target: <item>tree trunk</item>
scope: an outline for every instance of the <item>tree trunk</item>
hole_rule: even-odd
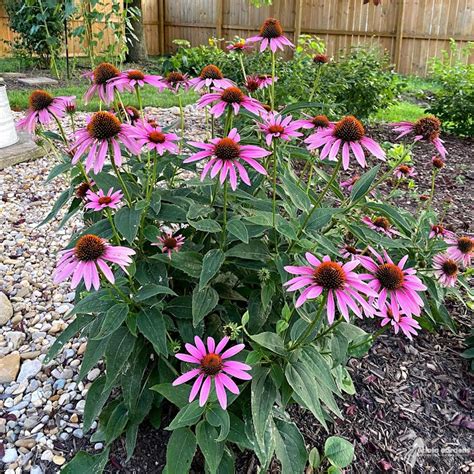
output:
[[[127,40],[129,49],[126,58],[126,62],[134,62],[138,63],[146,61],[148,59],[147,46],[146,46],[142,6],[142,0],[131,0],[128,4],[127,9],[137,9],[141,12],[137,18],[136,15],[132,15],[131,23],[133,30],[132,35],[129,31]]]

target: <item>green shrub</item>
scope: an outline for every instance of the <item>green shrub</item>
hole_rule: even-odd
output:
[[[474,48],[474,42],[469,43],[466,47],[459,51],[454,40],[451,43],[451,54],[445,50],[441,58],[433,58],[431,72],[434,79],[440,84],[440,88],[434,93],[434,100],[428,112],[432,113],[439,117],[443,122],[443,128],[457,134],[467,136],[474,136],[474,64],[466,64],[463,59],[467,58]],[[452,61],[453,57],[460,58]]]

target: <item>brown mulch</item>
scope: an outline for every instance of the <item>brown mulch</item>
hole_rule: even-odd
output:
[[[463,349],[463,341],[472,326],[472,315],[459,304],[449,303],[449,311],[458,326],[458,334],[443,330],[432,334],[424,331],[411,342],[402,336],[384,335],[379,338],[366,356],[349,362],[349,367],[357,392],[353,397],[347,396],[339,404],[346,418],[330,425],[330,433],[326,433],[310,413],[294,406],[288,410],[302,432],[309,447],[316,447],[321,451],[327,436],[334,434],[345,438],[355,444],[355,461],[345,472],[362,473],[394,472],[443,473],[474,472],[472,436],[474,425],[472,414],[472,376],[469,372],[467,362],[458,355]],[[474,153],[474,140],[445,135],[445,145],[449,153],[445,167],[438,177],[434,207],[439,211],[448,206],[444,222],[457,232],[472,232],[473,187],[474,173],[472,165]],[[127,464],[123,439],[114,444],[106,473],[144,474],[161,473],[166,461],[166,443],[170,432],[145,424],[140,428],[136,451]],[[432,145],[421,143],[416,145],[414,152],[416,193],[405,193],[396,204],[413,211],[419,206],[418,194],[429,193],[431,174],[431,158],[434,154]],[[237,473],[256,473],[258,463],[251,453],[236,454]],[[394,141],[395,136],[388,126],[377,126],[370,129],[370,135],[380,141]],[[93,453],[92,446],[85,440],[81,440],[82,447]],[[69,459],[81,446],[69,446]],[[205,472],[194,463],[193,472]],[[278,472],[278,462],[269,471]],[[365,329],[370,330],[371,321],[367,321]]]

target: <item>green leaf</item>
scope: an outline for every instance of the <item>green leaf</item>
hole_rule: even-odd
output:
[[[381,214],[388,218],[390,222],[400,229],[404,231],[407,236],[411,236],[411,231],[413,226],[408,222],[409,215],[406,217],[394,207],[388,204],[384,203],[372,202],[368,202],[366,206],[379,214]]]
[[[113,333],[108,342],[105,352],[105,357],[107,364],[106,379],[107,377],[106,389],[112,387],[115,381],[120,374],[124,366],[133,350],[136,339],[129,331],[126,327],[122,326]]]
[[[110,308],[107,312],[99,332],[93,339],[102,339],[108,336],[117,330],[122,324],[125,320],[129,312],[128,304],[123,303],[118,303]]]
[[[69,161],[65,163],[61,163],[53,167],[51,171],[50,171],[46,180],[46,182],[49,182],[54,179],[54,178],[67,171],[73,166],[70,160]]]
[[[305,191],[298,186],[288,174],[282,176],[283,188],[286,194],[297,208],[304,211],[308,212],[311,207],[311,202]]]
[[[61,471],[61,473],[66,474],[98,473],[102,473],[109,459],[109,454],[110,448],[106,448],[99,454],[92,455],[84,451],[80,451],[75,455],[73,459],[66,464]]]
[[[374,181],[380,168],[380,163],[367,172],[363,174],[360,178],[354,185],[352,189],[350,198],[352,202],[359,200],[363,197],[368,193],[369,189]]]
[[[312,468],[315,469],[319,467],[321,463],[321,458],[318,449],[315,447],[313,447],[310,452],[309,455],[309,463]]]
[[[106,444],[109,444],[121,435],[127,423],[128,419],[128,412],[126,407],[124,403],[119,403],[115,408],[107,421],[107,423],[103,430],[104,432]]]
[[[327,431],[327,426],[318,396],[315,389],[316,381],[313,375],[309,372],[304,364],[298,362],[294,364],[288,364],[285,370],[285,375],[289,384],[297,395],[323,426]]]
[[[223,410],[220,406],[216,404],[211,404],[206,413],[206,419],[212,426],[221,428],[219,436],[216,440],[218,442],[225,441],[229,433],[230,429],[230,419],[229,414],[227,410]]]
[[[304,348],[300,356],[301,360],[312,373],[319,384],[322,384],[331,391],[339,395],[341,394],[331,374],[331,369],[325,360],[314,346],[310,345]]]
[[[280,112],[282,116],[285,115],[289,114],[291,112],[303,109],[310,109],[312,108],[319,112],[323,109],[327,108],[327,104],[325,104],[321,102],[297,102],[291,104],[287,106]],[[330,104],[334,106],[339,104]]]
[[[178,295],[170,288],[162,285],[152,284],[145,285],[136,293],[135,298],[136,301],[143,301],[157,295],[162,294],[176,296]]]
[[[59,211],[66,203],[72,195],[72,190],[70,189],[66,189],[59,197],[53,206],[50,212],[49,213],[45,218],[38,226],[39,227],[45,224],[55,217],[58,213]]]
[[[282,467],[282,474],[286,474],[303,473],[304,471],[307,459],[307,453],[303,436],[300,432],[295,423],[289,423],[276,419],[275,422],[277,428],[276,433],[276,444],[275,449],[276,455],[280,462]]]
[[[268,422],[277,394],[276,388],[270,374],[270,368],[256,367],[252,370],[251,395],[251,413],[257,442],[262,448],[265,444],[265,440],[264,438]]]
[[[87,342],[86,350],[84,354],[79,374],[79,381],[83,379],[92,368],[97,364],[100,359],[102,359],[106,348],[107,340],[101,339],[102,340],[97,340],[89,338]]]
[[[168,400],[179,408],[183,408],[188,405],[189,391],[189,386],[184,384],[174,387],[171,383],[162,383],[151,387],[151,390],[156,391]]]
[[[93,422],[98,416],[106,402],[112,390],[112,387],[105,389],[106,381],[106,376],[101,376],[92,382],[87,393],[85,406],[83,420],[83,428],[84,432],[89,431]]]
[[[150,358],[150,354],[147,345],[142,343],[142,344],[136,344],[134,351],[130,359],[130,362],[122,375],[121,380],[122,393],[124,401],[128,409],[132,413],[135,411],[139,398],[140,393],[142,389],[142,380]]]
[[[325,455],[331,463],[340,468],[344,468],[348,466],[353,461],[354,453],[354,447],[351,443],[344,439],[336,436],[331,436],[326,440],[324,448],[324,453]]]
[[[223,455],[224,449],[224,443],[214,441],[217,437],[217,430],[204,420],[203,420],[196,426],[196,439],[203,455],[207,466],[211,474],[215,474],[216,473]]]
[[[340,212],[340,209],[326,208],[317,208],[313,213],[309,219],[305,229],[305,233],[309,235],[321,229],[329,223],[334,215]]]
[[[270,332],[264,332],[259,334],[250,336],[251,339],[261,346],[266,348],[275,353],[282,355],[287,355],[287,352],[284,346],[284,343],[280,336],[274,333]]]
[[[128,207],[123,207],[118,210],[114,217],[114,222],[117,229],[120,234],[131,244],[137,236],[140,220],[142,212],[141,210],[132,209]]]
[[[44,364],[49,363],[59,352],[64,346],[74,335],[93,322],[94,318],[89,315],[79,315],[73,320],[59,336],[55,341],[49,350],[44,360]]]
[[[261,242],[256,240],[251,240],[248,244],[242,243],[238,244],[231,248],[226,252],[226,257],[236,257],[244,259],[256,260],[263,263],[268,257],[268,250],[265,244]]]
[[[206,254],[203,259],[202,266],[201,275],[200,273],[199,289],[202,290],[207,284],[217,273],[224,262],[225,256],[221,249],[210,249]]]
[[[135,423],[129,423],[126,430],[125,437],[125,444],[127,456],[126,461],[127,463],[133,455],[136,445],[138,433],[139,425]]]
[[[219,296],[216,290],[210,287],[206,287],[202,290],[199,290],[197,286],[196,286],[193,292],[192,299],[192,306],[193,326],[197,327],[207,314],[209,314],[216,306],[219,300]]]
[[[161,209],[161,195],[159,191],[155,191],[152,193],[152,197],[150,202],[150,206],[155,213],[158,215]]]
[[[249,236],[247,228],[244,223],[239,220],[234,218],[229,221],[227,225],[227,231],[241,241],[248,244],[249,240]]]
[[[91,175],[92,180],[94,181],[97,187],[102,189],[106,194],[111,187],[116,191],[121,189],[120,183],[117,177],[105,172],[100,173]]]
[[[188,221],[191,226],[200,231],[213,233],[222,232],[222,228],[218,222],[214,220],[210,219],[201,219],[203,220],[195,221]]]
[[[183,474],[189,472],[190,468],[197,446],[196,438],[192,431],[188,428],[183,427],[175,430],[171,435],[168,442],[166,456],[166,474]]]
[[[200,419],[203,413],[204,413],[205,407],[200,407],[197,399],[182,408],[166,429],[169,430],[174,430],[178,428],[195,425]],[[215,437],[217,439],[217,431]]]
[[[145,308],[137,315],[137,325],[139,330],[152,344],[156,352],[167,357],[168,353],[166,338],[166,325],[162,313],[155,309],[149,308]]]
[[[72,310],[68,315],[69,317],[75,314],[84,314],[101,313],[105,312],[115,304],[115,300],[110,298],[111,296],[108,290],[98,290],[100,291],[93,292],[89,294],[81,300],[77,302]]]
[[[197,252],[181,251],[172,254],[172,258],[170,260],[167,255],[160,253],[155,254],[152,258],[164,262],[194,278],[199,278],[202,268],[202,257],[200,253]]]

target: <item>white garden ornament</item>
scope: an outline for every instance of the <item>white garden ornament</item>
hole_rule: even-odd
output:
[[[0,84],[0,148],[4,148],[8,146],[12,145],[18,141],[18,136],[15,128],[12,114],[10,108],[8,98],[6,91],[6,87],[4,84]]]

